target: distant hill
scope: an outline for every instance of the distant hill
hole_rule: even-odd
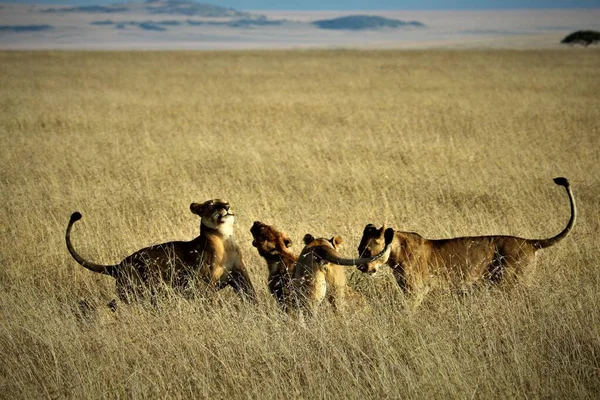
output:
[[[210,4],[200,3],[190,0],[148,0],[144,2],[136,2],[120,3],[104,6],[92,5],[88,6],[70,7],[54,7],[43,10],[43,12],[52,13],[116,13],[143,12],[152,14],[171,15],[181,15],[201,17],[224,17],[251,18],[252,14],[230,8],[222,7]]]
[[[15,32],[36,32],[48,30],[52,29],[51,25],[44,24],[42,25],[0,25],[0,32],[8,32],[6,31]]]
[[[227,21],[206,21],[189,19],[185,20],[147,20],[143,21],[125,20],[121,21],[105,20],[94,21],[90,22],[91,25],[104,26],[112,26],[117,29],[126,29],[130,27],[137,27],[145,30],[162,31],[166,31],[168,27],[189,25],[190,26],[219,26],[235,28],[245,28],[257,26],[280,25],[284,22],[280,20],[268,20],[264,18],[255,18],[253,19],[235,19]]]
[[[232,8],[227,8],[209,4],[199,3],[189,0],[148,0],[145,2],[147,11],[154,14],[175,14],[191,16],[214,17],[247,17],[251,15],[245,12],[239,11]]]
[[[425,25],[417,21],[409,21],[409,22],[381,17],[380,16],[358,15],[352,15],[331,19],[314,21],[312,24],[322,29],[343,30],[363,30],[389,28],[412,27],[424,27]]]
[[[72,12],[87,13],[109,13],[126,12],[130,10],[126,7],[116,6],[102,6],[92,5],[90,6],[68,7],[64,7],[52,8],[44,9],[43,12],[50,13]]]

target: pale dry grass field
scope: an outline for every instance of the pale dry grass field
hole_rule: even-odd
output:
[[[593,49],[569,49],[554,51],[372,51],[210,52],[0,52],[0,231],[0,398],[597,398],[600,391],[600,179],[600,52]],[[551,181],[554,176],[568,177],[581,213],[573,233],[558,245],[540,252],[537,271],[529,283],[510,290],[477,290],[463,297],[434,291],[415,309],[399,291],[388,270],[372,279],[348,268],[349,282],[365,296],[367,305],[336,316],[326,304],[304,328],[280,314],[266,289],[267,269],[251,244],[250,226],[257,219],[289,232],[299,253],[303,234],[344,237],[343,255],[354,256],[363,227],[370,222],[418,232],[430,238],[490,234],[549,237],[563,229],[570,215],[566,192]],[[241,304],[228,288],[214,300],[163,299],[156,308],[148,304],[122,305],[113,314],[105,305],[116,296],[113,279],[83,269],[68,255],[63,236],[71,211],[81,211],[84,219],[73,227],[73,243],[83,256],[101,263],[115,263],[141,247],[170,240],[190,239],[198,234],[199,219],[189,212],[189,203],[217,197],[230,200],[237,215],[235,234],[259,295],[259,307]],[[92,306],[86,313],[77,306],[82,299]]]

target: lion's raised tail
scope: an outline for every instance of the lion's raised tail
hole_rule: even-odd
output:
[[[88,269],[94,272],[105,274],[113,277],[117,267],[116,265],[102,265],[87,261],[81,256],[77,253],[73,246],[71,242],[70,236],[72,227],[74,223],[82,218],[82,214],[78,212],[75,212],[71,215],[66,232],[66,242],[67,248],[71,255],[79,264]]]
[[[567,225],[560,233],[553,237],[546,239],[539,239],[531,241],[534,247],[538,249],[541,249],[549,247],[557,243],[567,236],[573,228],[576,222],[577,214],[577,209],[572,191],[571,190],[570,185],[567,179],[563,177],[554,178],[555,185],[556,184],[564,187],[567,192],[569,198],[571,211],[571,216],[569,221]]]
[[[389,249],[394,236],[394,230],[391,228],[387,228],[384,234],[385,246],[381,252],[373,256],[369,257],[354,259],[348,259],[339,257],[336,252],[331,249],[325,248],[320,249],[319,256],[329,263],[345,266],[355,266],[363,264],[367,264],[375,261],[383,257]]]

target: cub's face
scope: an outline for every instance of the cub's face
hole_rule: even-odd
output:
[[[306,248],[317,247],[327,247],[332,248],[337,250],[341,245],[343,241],[341,237],[337,235],[329,239],[323,238],[316,238],[310,234],[306,234],[303,240]]]
[[[229,202],[219,199],[212,199],[200,204],[201,203],[191,203],[190,208],[191,212],[201,217],[201,224],[205,226],[219,231],[222,233],[231,235],[234,221],[234,213],[231,211]]]
[[[252,244],[263,258],[276,261],[280,260],[282,254],[289,252],[288,248],[293,244],[287,234],[280,232],[271,226],[256,220],[250,230],[253,237],[253,241]]]
[[[322,251],[327,251],[331,248],[336,253],[343,241],[341,237],[337,235],[329,239],[323,238],[316,238],[310,234],[306,234],[303,239],[305,246],[300,257],[303,263],[311,268],[318,267],[325,273],[330,263],[321,258],[319,255]]]
[[[378,230],[373,224],[369,224],[365,227],[358,249],[359,257],[370,257],[379,253],[385,248],[385,241],[384,237],[385,225]],[[389,257],[389,250],[388,253],[376,261],[371,263],[358,265],[357,267],[361,272],[375,275],[381,266],[387,262]]]

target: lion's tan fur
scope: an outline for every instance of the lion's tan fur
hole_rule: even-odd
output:
[[[256,220],[250,230],[253,237],[252,245],[256,248],[260,256],[264,258],[267,264],[268,272],[268,278],[267,283],[269,291],[276,301],[279,307],[284,311],[289,311],[291,304],[291,282],[294,274],[295,266],[298,257],[290,249],[292,242],[287,234],[279,231],[272,226],[263,223]]]
[[[169,242],[144,248],[127,257],[116,265],[101,265],[86,260],[76,252],[71,242],[70,235],[73,224],[82,217],[80,213],[73,213],[68,225],[66,235],[67,248],[75,260],[83,266],[92,271],[115,277],[118,296],[125,302],[150,295],[153,299],[156,293],[165,289],[173,289],[180,293],[193,296],[207,290],[217,290],[229,285],[245,299],[256,301],[256,295],[240,253],[232,235],[234,219],[228,202],[216,199],[199,204],[194,202],[190,206],[190,210],[201,217],[200,235],[191,241],[179,241]]]
[[[574,199],[568,181],[564,178],[556,178],[555,183],[566,188],[571,206],[571,217],[567,226],[560,234],[548,239],[526,239],[518,237],[494,235],[433,240],[424,238],[417,233],[396,231],[389,254],[374,263],[358,265],[359,270],[373,275],[383,263],[389,265],[399,286],[408,293],[414,293],[427,288],[439,286],[450,288],[458,288],[479,283],[508,284],[516,282],[531,274],[535,266],[535,257],[538,250],[553,245],[568,235],[575,223],[577,214]],[[370,224],[365,227],[358,251],[362,257],[380,251],[383,247],[383,234],[385,226],[379,229]]]
[[[328,251],[339,256],[337,250],[342,242],[342,238],[336,235],[330,239],[320,238],[314,238],[310,235],[306,235],[304,240],[305,246],[299,256],[295,268],[293,285],[294,291],[294,295],[299,306],[310,312],[326,298],[337,311],[343,311],[345,303],[346,278],[345,274],[344,267],[324,261],[315,250]]]
[[[291,249],[292,242],[287,234],[259,221],[255,221],[250,231],[253,236],[253,245],[265,260],[269,271],[268,282],[269,291],[283,310],[288,311],[293,307],[292,297],[296,294],[292,285],[293,279],[296,273],[296,266],[299,257],[293,253]],[[330,263],[326,266],[315,268],[314,263],[319,262],[312,259],[307,263],[312,265],[317,271],[312,279],[312,273],[306,270],[306,261],[300,265],[299,269],[304,269],[300,275],[310,277],[301,284],[303,291],[302,296],[309,298],[311,302],[320,303],[325,297],[337,311],[347,300],[354,306],[365,306],[364,297],[346,284],[345,270],[342,266]],[[303,259],[306,260],[306,255],[311,247],[316,246],[336,247],[340,245],[342,240],[338,235],[329,240],[323,239],[316,239],[305,248]],[[325,294],[319,293],[318,286],[325,284]]]
[[[337,251],[342,243],[342,238],[337,235],[329,239],[321,238],[316,238],[309,234],[305,235],[304,240],[305,246],[298,257],[295,267],[292,283],[294,309],[301,311],[307,311],[309,315],[326,297],[336,311],[344,311],[347,291],[345,271],[343,265],[357,265],[364,262],[371,262],[382,257],[388,251],[393,235],[393,230],[387,229],[384,235],[384,248],[378,253],[366,258],[352,259],[343,258]]]

